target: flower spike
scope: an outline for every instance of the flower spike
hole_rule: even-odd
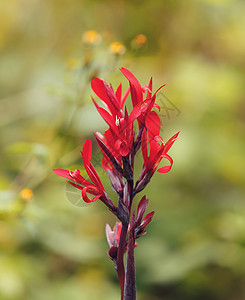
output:
[[[126,68],[119,69],[130,84],[123,94],[121,82],[115,90],[103,79],[95,77],[91,82],[91,87],[98,99],[91,97],[96,109],[108,127],[103,133],[97,132],[93,134],[103,155],[102,162],[102,168],[107,171],[112,188],[118,199],[116,207],[106,192],[99,176],[91,162],[92,152],[92,143],[88,138],[85,142],[81,152],[84,167],[88,176],[84,178],[81,174],[81,170],[77,169],[73,172],[65,169],[53,169],[54,173],[67,179],[70,184],[81,191],[82,198],[87,203],[101,200],[118,219],[113,229],[107,224],[105,230],[109,247],[108,256],[113,261],[119,280],[121,292],[121,300],[136,300],[136,282],[134,256],[134,249],[137,245],[136,239],[146,234],[146,228],[154,216],[154,210],[145,215],[149,199],[144,195],[139,202],[136,213],[132,210],[134,197],[147,186],[155,172],[166,173],[172,169],[173,159],[168,153],[178,137],[179,132],[174,135],[165,143],[160,135],[161,129],[161,122],[159,117],[160,107],[156,102],[157,92],[166,85],[162,86],[153,93],[153,82],[151,77],[148,85],[142,86],[136,77]],[[135,184],[134,164],[136,153],[142,148],[143,166],[139,177]],[[126,106],[125,102],[130,93],[132,104],[131,112]],[[167,160],[169,165],[159,166],[162,160]],[[125,261],[124,256],[127,250],[127,257]]]

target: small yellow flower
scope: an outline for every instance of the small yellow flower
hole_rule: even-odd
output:
[[[71,58],[67,60],[66,63],[66,67],[68,70],[72,70],[76,68],[78,64],[78,60],[75,58]]]
[[[25,188],[26,189],[22,189],[20,192],[20,195],[23,200],[28,201],[32,199],[33,197],[33,191],[31,189]]]
[[[125,53],[126,52],[126,48],[125,47],[122,43],[118,42],[114,42],[110,44],[110,48],[109,46],[111,52],[115,54],[119,54],[121,55]]]
[[[147,37],[143,34],[138,34],[134,39],[135,43],[139,46],[142,46],[146,44],[147,42]]]
[[[93,30],[88,30],[90,31],[86,31],[83,35],[82,38],[84,43],[92,45],[98,45],[101,41],[101,35],[97,32]]]

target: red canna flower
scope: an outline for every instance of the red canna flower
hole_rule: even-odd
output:
[[[128,70],[124,68],[120,68],[121,71],[128,80],[130,85],[130,90],[132,101],[133,107],[139,106],[146,106],[144,111],[138,116],[139,129],[145,126],[146,119],[147,121],[147,131],[149,131],[151,135],[159,135],[160,131],[160,120],[156,112],[152,111],[152,107],[157,107],[160,112],[160,107],[155,103],[156,95],[159,90],[166,85],[162,85],[152,96],[152,78],[151,78],[148,86],[143,86],[142,88],[136,77]],[[143,102],[143,93],[147,92],[146,98]],[[149,105],[146,104],[150,101]]]
[[[100,179],[91,162],[92,146],[91,140],[87,139],[84,145],[82,152],[82,156],[85,169],[92,182],[89,182],[80,175],[81,171],[77,169],[73,172],[68,170],[62,169],[53,169],[54,173],[60,176],[72,181],[72,182],[68,181],[70,184],[79,189],[82,190],[82,194],[83,200],[87,203],[93,202],[100,198],[102,201],[108,200],[108,196],[106,194],[103,186]],[[92,199],[88,199],[87,193],[88,193],[94,196]]]
[[[127,97],[129,93],[129,87],[122,96],[122,85],[120,84],[117,89],[115,93],[114,92],[113,87],[108,85],[105,81],[100,79],[96,77],[91,82],[91,86],[96,95],[100,98],[106,108],[110,111],[112,115],[118,115],[123,108],[123,106]],[[98,105],[93,98],[93,100],[95,106],[99,106]]]
[[[117,114],[113,115],[109,114],[106,110],[98,106],[95,106],[102,117],[110,127],[106,132],[107,137],[105,136],[107,146],[111,149],[112,153],[117,153],[121,156],[127,156],[131,150],[134,138],[134,125],[133,123],[136,119],[142,112],[144,108],[140,106],[134,108],[129,116],[126,107],[124,113],[121,109]]]
[[[143,189],[149,182],[151,178],[155,172],[159,164],[163,158],[165,158],[170,161],[170,165],[159,168],[157,171],[161,173],[166,173],[170,171],[173,163],[172,159],[167,153],[173,144],[177,139],[179,132],[174,135],[174,136],[170,138],[166,144],[164,144],[162,139],[159,135],[152,138],[149,137],[148,141],[150,146],[150,154],[148,157],[147,142],[147,135],[146,130],[144,130],[142,136],[141,142],[142,146],[142,152],[144,163],[142,171],[140,177],[136,183],[135,192],[137,193]]]
[[[153,111],[151,111],[152,107],[157,105],[155,104],[156,92],[151,98],[152,79],[150,82],[148,87],[141,87],[138,81],[131,72],[123,68],[121,70],[128,79],[130,83],[130,89],[133,105],[133,109],[129,116],[126,107],[123,112],[123,106],[129,92],[128,88],[121,98],[121,86],[120,84],[115,94],[112,87],[110,86],[103,80],[96,78],[92,81],[91,85],[94,92],[101,100],[104,105],[109,111],[99,106],[96,101],[92,98],[98,112],[110,127],[107,133],[108,138],[104,142],[112,153],[117,153],[121,156],[126,156],[131,152],[134,138],[134,127],[133,123],[137,118],[139,123],[144,125],[146,119],[147,120],[146,125],[152,136],[160,134],[160,120],[157,114]],[[143,101],[143,91],[148,93],[145,101]],[[108,164],[104,165],[104,167],[108,166]]]
[[[129,87],[122,96],[122,84],[118,86],[115,93],[111,85],[98,78],[94,78],[91,83],[92,90],[101,101],[103,108],[92,98],[94,104],[97,110],[109,127],[103,134],[98,132],[94,133],[98,145],[103,154],[102,166],[107,172],[111,182],[111,186],[118,196],[118,203],[116,207],[108,196],[96,171],[91,162],[92,144],[90,140],[86,140],[82,152],[83,163],[90,181],[81,176],[81,172],[77,168],[74,172],[63,169],[53,169],[54,173],[67,179],[70,184],[79,189],[85,202],[93,202],[100,199],[118,219],[113,229],[107,224],[105,230],[110,249],[107,254],[113,261],[118,275],[121,291],[121,299],[136,299],[136,282],[134,256],[134,247],[138,246],[134,240],[146,234],[146,228],[153,218],[154,210],[144,216],[149,199],[143,196],[138,205],[136,217],[132,207],[134,196],[144,189],[151,179],[156,170],[161,173],[169,172],[174,161],[167,153],[177,138],[179,133],[170,138],[165,145],[160,135],[161,123],[156,108],[160,111],[160,107],[155,103],[157,93],[164,85],[159,88],[153,95],[152,90],[152,78],[147,86],[142,86],[134,75],[128,69],[122,68],[120,70],[129,82]],[[140,176],[134,186],[134,165],[135,155],[141,146],[144,163]],[[130,92],[133,109],[129,113],[124,103]],[[166,166],[157,168],[164,157],[170,164]],[[124,266],[124,254],[127,249],[126,272]],[[88,198],[88,194],[92,195],[92,199]],[[137,120],[138,126],[134,125]],[[135,139],[135,130],[137,134]]]

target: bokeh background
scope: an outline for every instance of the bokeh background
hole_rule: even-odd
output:
[[[136,252],[138,298],[142,300],[178,299],[245,300],[245,162],[244,157],[245,79],[245,2],[241,0],[138,1],[26,0],[2,0],[0,7],[0,249],[0,300],[44,300],[119,299],[119,287],[113,265],[106,253],[108,247],[104,234],[105,223],[114,226],[115,220],[100,202],[85,206],[80,200],[80,195],[66,185],[65,181],[52,173],[53,168],[83,169],[80,152],[86,137],[93,140],[93,161],[106,187],[110,189],[108,180],[101,167],[101,157],[94,141],[92,131],[102,131],[106,128],[92,104],[90,82],[95,75],[116,85],[122,82],[125,90],[128,84],[118,69],[123,66],[131,70],[144,86],[153,75],[155,91],[162,83],[168,83],[156,100],[161,107],[162,135],[165,141],[180,129],[181,134],[171,151],[174,162],[173,170],[166,174],[156,174],[145,193],[150,199],[148,211],[155,210],[155,215],[146,236],[140,239]]]

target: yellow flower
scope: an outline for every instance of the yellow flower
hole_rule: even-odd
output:
[[[33,191],[31,189],[25,188],[26,189],[22,189],[20,192],[20,195],[23,200],[28,201],[32,199],[33,197]]]
[[[126,52],[126,48],[125,47],[122,43],[118,42],[114,42],[110,44],[110,48],[109,46],[111,52],[115,54],[119,54],[121,55],[125,53]]]
[[[86,31],[83,35],[82,38],[84,43],[92,45],[96,45],[100,43],[101,41],[101,37],[99,33],[93,30],[88,30],[90,31]]]
[[[136,45],[141,46],[145,45],[147,42],[147,37],[143,34],[138,34],[134,39]]]

